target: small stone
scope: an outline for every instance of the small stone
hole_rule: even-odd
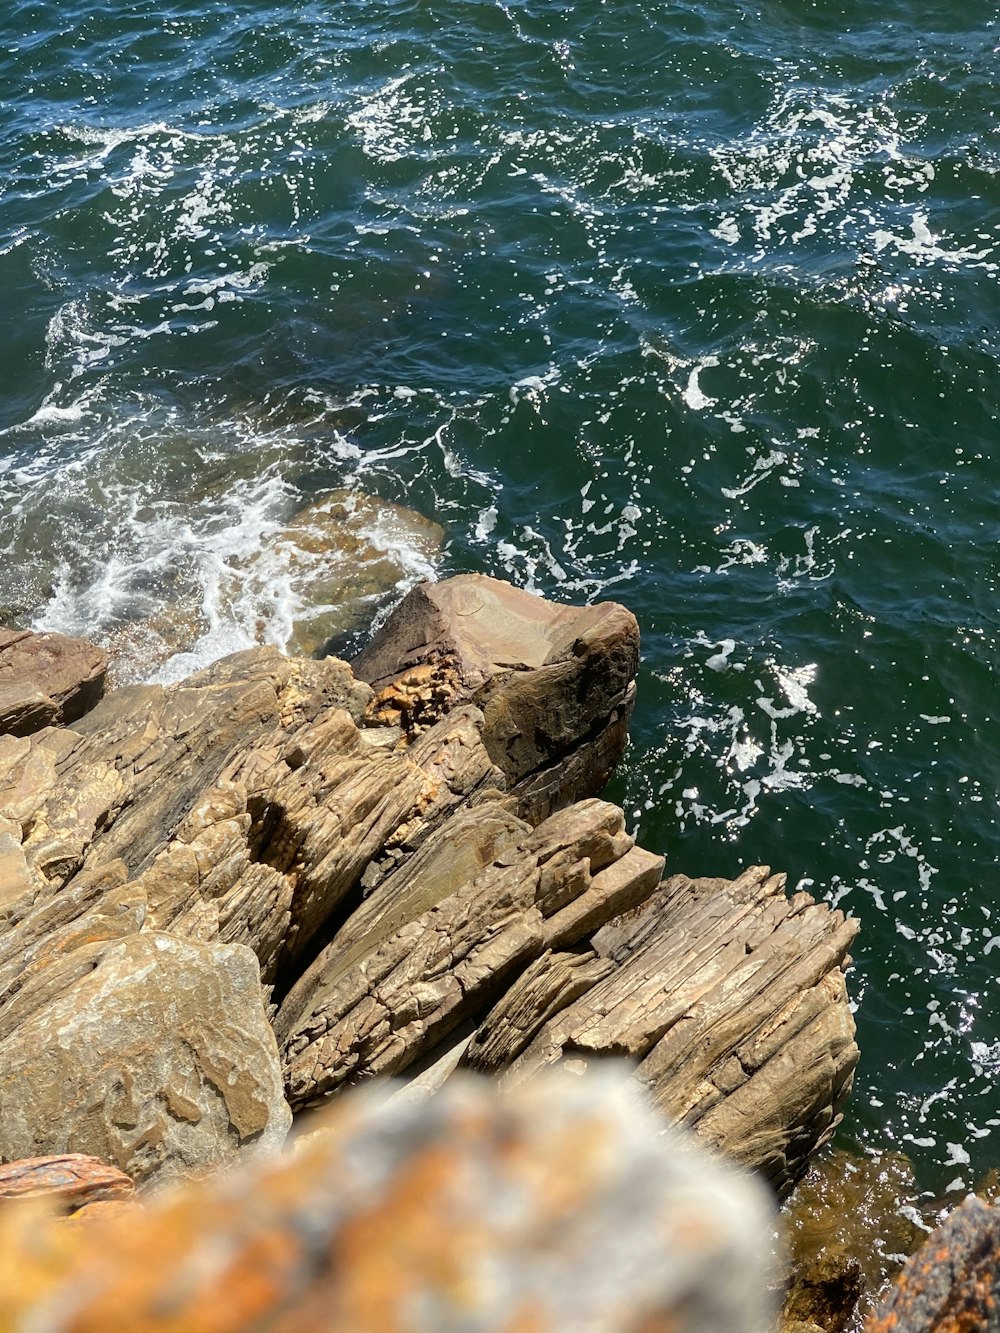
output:
[[[135,1192],[135,1183],[128,1175],[95,1157],[76,1153],[69,1153],[16,1160],[0,1166],[0,1199],[21,1199],[31,1197],[45,1197],[70,1211],[101,1201],[118,1201],[131,1199]]]

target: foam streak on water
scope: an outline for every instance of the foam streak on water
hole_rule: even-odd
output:
[[[116,647],[124,674],[169,678],[255,640],[291,644],[311,606],[325,626],[355,565],[350,628],[369,624],[418,577],[472,567],[563,599],[620,598],[640,616],[645,653],[632,750],[614,789],[646,843],[667,851],[673,868],[716,875],[766,861],[863,920],[854,984],[864,1058],[849,1133],[862,1142],[904,1144],[930,1186],[962,1188],[997,1159],[997,981],[995,666],[998,646],[997,439],[1000,300],[1000,162],[995,87],[998,28],[989,6],[699,3],[410,0],[294,6],[174,0],[154,12],[139,0],[67,1],[55,20],[42,5],[17,4],[0,47],[6,102],[0,146],[0,284],[8,306],[0,334],[0,616],[10,622],[91,634]],[[321,556],[295,516],[350,510],[352,554]],[[399,517],[410,506],[444,527],[443,555],[431,529]]]

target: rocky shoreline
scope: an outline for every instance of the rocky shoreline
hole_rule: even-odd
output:
[[[415,587],[354,662],[287,658],[265,647],[236,654],[174,686],[129,685],[101,694],[106,663],[97,648],[58,636],[3,632],[0,654],[0,1156],[6,1162],[82,1153],[144,1189],[213,1171],[282,1144],[295,1116],[378,1076],[402,1078],[414,1103],[472,1070],[520,1091],[553,1066],[577,1073],[624,1055],[654,1106],[708,1147],[766,1179],[782,1200],[836,1129],[858,1057],[845,981],[855,923],[758,866],[732,881],[663,874],[663,857],[634,844],[619,809],[597,798],[626,744],[638,662],[638,627],[628,611],[610,602],[580,609],[556,605],[479,575]],[[76,1201],[91,1202],[83,1166],[73,1178]],[[45,1193],[44,1167],[34,1166],[29,1191]],[[112,1188],[93,1177],[91,1195]]]

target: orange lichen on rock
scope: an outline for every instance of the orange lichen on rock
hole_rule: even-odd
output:
[[[866,1333],[994,1333],[1000,1326],[1000,1211],[971,1196],[958,1206],[929,1238],[923,1247],[908,1261],[876,1315],[866,1323]]]
[[[232,1333],[249,1328],[277,1333],[308,1333],[312,1330],[431,1330],[466,1327],[487,1330],[672,1330],[676,1333],[763,1333],[771,1314],[766,1298],[768,1209],[755,1186],[667,1136],[632,1086],[618,1073],[577,1080],[563,1074],[502,1098],[488,1084],[459,1080],[425,1104],[364,1094],[345,1097],[292,1153],[155,1197],[144,1208],[68,1228],[33,1201],[0,1210],[0,1329],[100,1333],[108,1329],[165,1333]]]

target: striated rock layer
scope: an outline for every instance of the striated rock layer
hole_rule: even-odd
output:
[[[0,1156],[92,1152],[141,1180],[204,1169],[254,1145],[278,1142],[296,1111],[379,1074],[409,1075],[415,1096],[438,1087],[460,1063],[519,1083],[554,1062],[578,1067],[608,1053],[630,1055],[659,1106],[714,1147],[763,1172],[783,1194],[834,1127],[858,1056],[843,981],[855,925],[758,867],[732,883],[675,876],[661,884],[663,858],[634,845],[618,808],[593,798],[624,748],[638,656],[638,627],[621,606],[559,607],[479,575],[415,589],[357,662],[290,660],[271,648],[239,653],[173,687],[135,686],[114,691],[73,724],[0,740]]]
[[[88,641],[55,633],[37,633],[0,628],[0,734],[26,735],[47,725],[73,722],[96,704],[103,694],[107,671],[107,655]]]

